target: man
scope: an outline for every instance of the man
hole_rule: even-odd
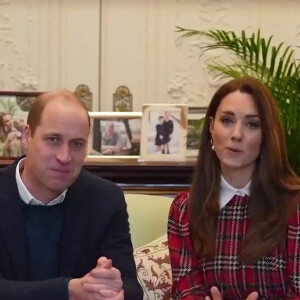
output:
[[[112,155],[119,154],[122,150],[122,148],[126,146],[126,139],[120,135],[120,133],[115,130],[115,124],[112,122],[107,122],[106,125],[104,134],[102,135],[101,144],[101,153],[104,155]]]
[[[0,300],[58,300],[62,299],[75,300],[135,300],[142,299],[142,291],[137,281],[125,201],[121,189],[114,184],[82,170],[83,164],[87,149],[87,141],[89,133],[89,115],[84,105],[75,94],[67,91],[61,91],[42,94],[32,106],[28,116],[28,123],[25,127],[23,141],[27,155],[12,165],[0,171]]]

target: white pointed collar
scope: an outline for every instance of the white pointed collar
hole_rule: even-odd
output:
[[[247,195],[249,196],[250,194],[250,190],[251,180],[246,184],[244,188],[239,189],[235,188],[228,183],[223,176],[222,174],[221,176],[220,195],[219,199],[220,209],[221,209],[232,199],[234,195],[244,196]]]

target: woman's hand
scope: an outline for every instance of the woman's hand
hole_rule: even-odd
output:
[[[211,291],[212,298],[208,297],[210,296],[205,297],[205,300],[223,300],[222,297],[222,296],[218,288],[216,287],[212,287],[210,291]],[[252,292],[252,293],[248,295],[248,297],[244,300],[257,300],[258,298],[258,293],[256,292]]]

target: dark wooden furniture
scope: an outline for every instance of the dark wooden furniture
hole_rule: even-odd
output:
[[[166,194],[170,195],[174,195],[181,191],[185,191],[189,188],[192,178],[195,163],[194,161],[176,162],[140,162],[136,159],[124,159],[112,158],[106,159],[104,158],[100,160],[88,161],[84,164],[84,168],[97,175],[112,181],[121,186],[124,191],[128,193]],[[0,167],[4,167],[12,162],[12,160],[4,159],[6,160],[0,160]]]

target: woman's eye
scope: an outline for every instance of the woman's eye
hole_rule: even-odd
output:
[[[221,119],[223,124],[228,125],[232,123],[233,122],[231,118],[230,118],[225,117]]]
[[[260,123],[258,122],[250,122],[246,125],[251,129],[256,129],[260,127]]]

